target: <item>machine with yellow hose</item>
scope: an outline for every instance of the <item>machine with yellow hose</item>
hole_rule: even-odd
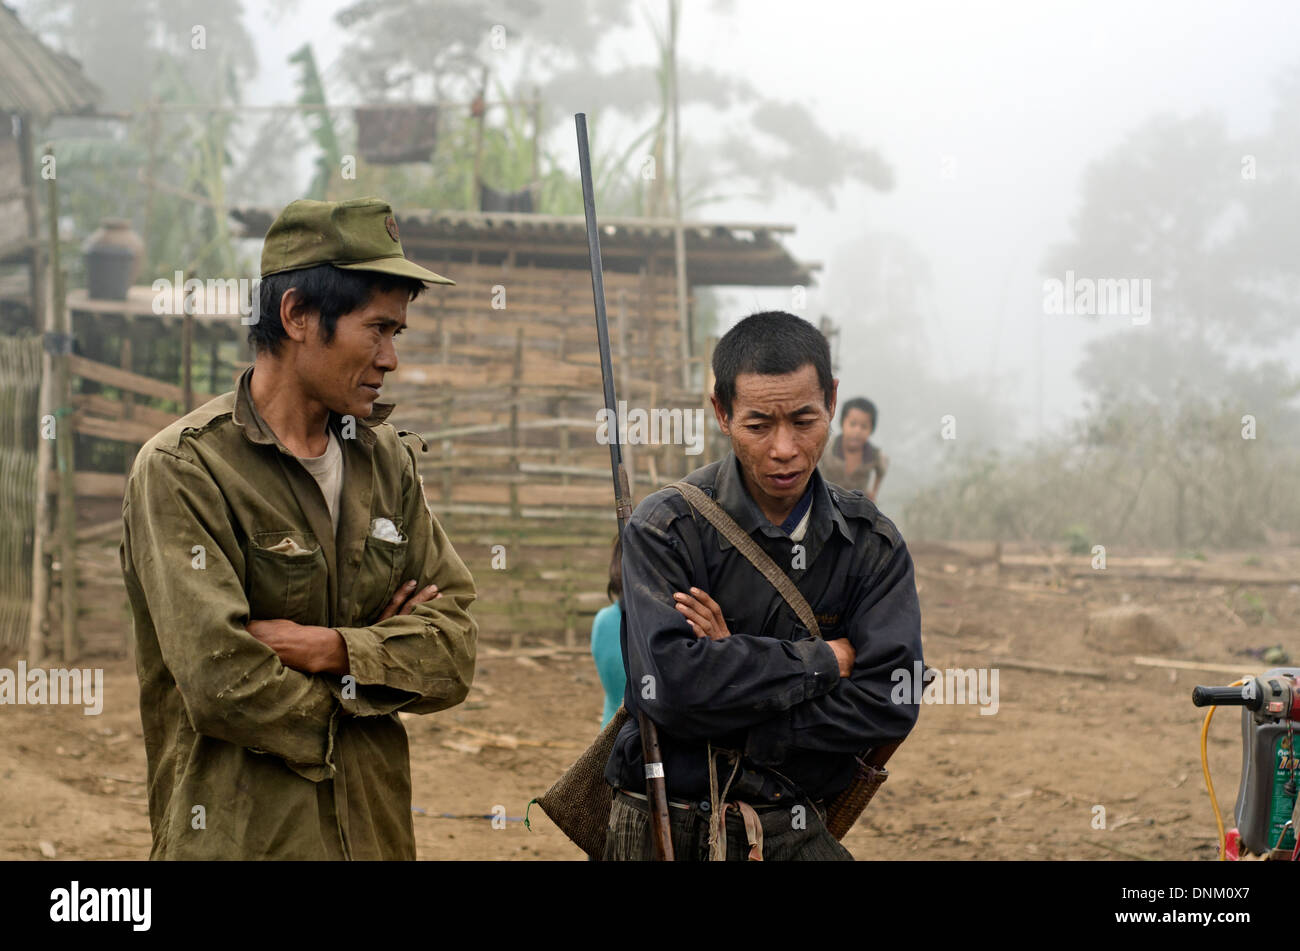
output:
[[[1300,766],[1294,733],[1300,728],[1300,667],[1274,668],[1255,678],[1247,678],[1225,687],[1194,687],[1192,699],[1196,706],[1209,706],[1201,732],[1202,767],[1218,827],[1220,860],[1238,859],[1237,844],[1245,851],[1266,858],[1297,861],[1300,857],[1297,830],[1300,825]],[[1243,757],[1240,783],[1234,811],[1236,828],[1226,833],[1209,773],[1206,746],[1210,721],[1219,705],[1242,706]]]

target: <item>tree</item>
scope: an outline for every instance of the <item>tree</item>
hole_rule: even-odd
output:
[[[1088,344],[1076,372],[1087,393],[1082,416],[1041,443],[1009,456],[977,454],[949,458],[935,483],[922,489],[907,507],[909,525],[921,534],[1049,540],[1070,538],[1087,551],[1092,543],[1189,547],[1256,544],[1276,530],[1300,531],[1300,499],[1293,490],[1300,422],[1295,400],[1300,388],[1293,366],[1278,357],[1294,344],[1300,296],[1300,245],[1293,223],[1300,215],[1300,173],[1292,159],[1300,146],[1300,70],[1284,77],[1272,126],[1258,137],[1233,138],[1220,116],[1153,117],[1087,170],[1070,236],[1044,257],[1043,274],[1053,279],[1150,281],[1149,323],[1134,323],[1130,317],[1069,317],[1044,315],[1044,319],[1116,320],[1115,331]]]
[[[1204,115],[1188,118],[1156,117],[1132,134],[1118,149],[1091,166],[1085,174],[1082,202],[1069,240],[1052,249],[1043,266],[1049,276],[1063,280],[1067,271],[1092,279],[1136,279],[1150,281],[1151,323],[1138,327],[1128,325],[1093,343],[1079,373],[1092,392],[1110,399],[1168,399],[1176,387],[1192,385],[1221,394],[1233,392],[1241,384],[1241,360],[1257,359],[1261,348],[1278,346],[1294,334],[1300,303],[1294,292],[1300,273],[1293,256],[1276,252],[1297,249],[1294,234],[1280,229],[1282,219],[1300,209],[1294,188],[1273,171],[1270,178],[1246,178],[1243,157],[1257,149],[1278,162],[1281,150],[1268,141],[1255,144],[1230,140],[1221,117]]]
[[[356,38],[344,52],[344,62],[366,64],[348,78],[366,96],[388,96],[394,89],[409,97],[424,94],[436,100],[468,101],[478,94],[483,71],[489,69],[513,98],[527,98],[535,85],[546,104],[543,132],[564,128],[566,146],[571,144],[570,115],[586,111],[592,122],[612,116],[632,122],[638,128],[620,143],[592,138],[594,149],[607,157],[625,156],[621,175],[607,183],[616,194],[599,196],[606,214],[665,214],[675,169],[665,160],[669,85],[666,68],[675,41],[670,28],[645,14],[656,41],[655,62],[602,67],[600,54],[616,31],[633,26],[629,5],[615,0],[562,0],[543,5],[532,0],[505,0],[499,6],[502,23],[476,3],[459,0],[362,0],[340,11],[337,22],[356,31]],[[683,207],[697,209],[720,198],[715,183],[725,182],[762,197],[779,183],[806,189],[829,205],[838,186],[855,181],[883,190],[892,186],[892,172],[875,151],[823,130],[804,106],[763,97],[750,83],[697,65],[678,63],[677,74],[681,105],[745,111],[740,128],[722,128],[711,138],[700,135],[683,136],[682,148],[692,173],[682,181]],[[440,44],[434,51],[410,24],[437,22]],[[573,163],[548,158],[548,167],[568,169]],[[653,175],[643,177],[647,158],[654,158]]]
[[[76,234],[90,234],[104,217],[129,217],[149,238],[140,278],[171,274],[178,269],[190,274],[232,276],[239,269],[226,215],[226,177],[235,160],[226,145],[239,119],[230,111],[159,112],[150,117],[147,105],[233,106],[240,101],[242,86],[255,68],[251,37],[243,26],[242,0],[43,0],[23,12],[50,42],[82,61],[86,75],[105,92],[104,110],[132,110],[129,121],[109,124],[101,120],[60,119],[55,138],[60,164],[62,211],[74,220]],[[149,175],[157,186],[150,193]]]
[[[1115,332],[1091,342],[1077,372],[1089,395],[1083,440],[1100,460],[1121,452],[1128,463],[1117,475],[1116,491],[1138,497],[1152,492],[1151,473],[1170,495],[1174,543],[1184,547],[1203,526],[1212,525],[1237,538],[1260,534],[1269,514],[1251,508],[1250,497],[1258,498],[1282,457],[1277,453],[1300,435],[1300,421],[1294,401],[1300,382],[1275,354],[1294,339],[1299,308],[1300,266],[1293,223],[1300,211],[1300,178],[1290,167],[1298,127],[1294,93],[1300,86],[1291,76],[1271,130],[1255,140],[1232,140],[1221,117],[1154,117],[1085,173],[1082,204],[1070,239],[1050,252],[1043,269],[1058,280],[1068,271],[1092,279],[1136,279],[1150,281],[1150,323],[1139,327],[1126,321]],[[1268,441],[1257,445],[1241,435],[1248,417]],[[1255,467],[1234,482],[1227,474],[1248,457]],[[1240,513],[1240,525],[1223,527],[1220,516],[1225,509]]]

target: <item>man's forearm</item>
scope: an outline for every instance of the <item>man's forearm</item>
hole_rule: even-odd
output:
[[[679,736],[704,736],[745,728],[789,707],[830,690],[839,678],[839,661],[831,648],[819,640],[787,641],[772,637],[735,635],[716,642],[667,629],[649,636],[650,644],[637,643],[629,627],[629,680],[637,685],[654,687],[638,701],[651,717]]]
[[[272,649],[285,667],[308,675],[327,674],[339,677],[350,675],[354,681],[346,691],[334,685],[346,712],[361,715],[377,715],[417,705],[417,712],[432,712],[460,702],[467,691],[474,661],[473,637],[443,636],[436,627],[429,633],[428,622],[417,615],[402,614],[365,628],[331,628],[300,624],[284,619],[248,622],[248,632]],[[394,625],[412,629],[387,638],[381,631]],[[359,667],[354,672],[349,642],[360,652]]]
[[[666,730],[681,736],[702,737],[742,729],[802,701],[830,690],[839,679],[839,663],[833,649],[817,640],[789,641],[735,630],[720,640],[697,637],[672,595],[691,590],[693,570],[682,558],[684,543],[667,532],[634,516],[623,532],[624,607],[627,629],[628,678],[637,692],[637,704]]]
[[[309,674],[325,673],[342,676],[349,672],[349,662],[346,642],[337,630],[325,627],[298,624],[288,619],[277,619],[268,621],[249,621],[248,632],[276,652],[284,666]]]

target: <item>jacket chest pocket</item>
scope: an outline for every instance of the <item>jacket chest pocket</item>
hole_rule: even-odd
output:
[[[356,623],[367,625],[373,624],[401,584],[419,573],[406,571],[407,539],[396,541],[381,539],[372,535],[367,537],[355,583]]]
[[[326,626],[329,621],[328,586],[328,567],[323,552],[312,533],[298,531],[260,532],[250,538],[246,575],[246,593],[251,620],[287,619],[303,625]]]

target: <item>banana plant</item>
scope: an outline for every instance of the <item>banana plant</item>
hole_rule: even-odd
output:
[[[304,112],[303,118],[321,152],[316,161],[315,173],[306,197],[325,201],[332,175],[341,166],[341,150],[331,114],[326,108],[318,108]],[[289,57],[287,61],[300,67],[300,74],[298,80],[299,94],[296,101],[303,106],[322,107],[326,106],[326,98],[311,45],[306,43]]]

